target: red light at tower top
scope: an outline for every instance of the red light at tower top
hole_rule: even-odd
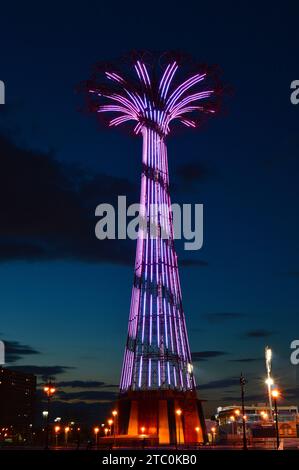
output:
[[[153,415],[158,412],[157,404],[162,394],[170,394],[167,400],[181,400],[186,392],[194,404],[193,412],[195,417],[190,425],[193,440],[202,440],[204,432],[195,432],[194,423],[203,429],[195,392],[196,388],[183,308],[177,260],[174,243],[169,185],[167,149],[165,139],[175,121],[187,127],[195,128],[219,109],[221,90],[217,74],[213,68],[193,63],[176,54],[153,55],[147,56],[143,53],[135,53],[127,60],[117,64],[98,64],[92,79],[85,83],[90,109],[100,116],[109,116],[108,126],[116,126],[133,121],[135,134],[142,134],[143,140],[141,190],[140,199],[147,225],[154,223],[157,235],[153,238],[150,233],[141,233],[145,227],[139,227],[128,331],[119,391],[124,395],[151,392]],[[158,210],[153,219],[149,208],[153,204],[165,210]],[[157,421],[153,418],[152,423],[145,424],[147,429],[155,428]],[[136,434],[140,433],[140,426],[144,426],[145,421],[136,426]],[[160,235],[165,232],[169,234],[168,240]],[[173,440],[173,436],[167,438],[169,443]],[[140,417],[146,411],[140,410]],[[135,419],[131,413],[130,422]]]

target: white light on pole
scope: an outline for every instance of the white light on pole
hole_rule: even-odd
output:
[[[273,420],[272,399],[272,387],[274,383],[274,382],[271,376],[272,362],[272,349],[267,346],[266,345],[265,352],[266,370],[267,374],[267,378],[265,382],[267,386],[268,390],[269,408],[269,414],[271,419]]]

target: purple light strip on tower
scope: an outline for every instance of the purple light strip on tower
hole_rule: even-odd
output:
[[[160,389],[161,385],[161,375],[160,364],[160,360],[158,360],[158,386]]]
[[[141,387],[142,371],[143,356],[141,354],[140,361],[139,375],[139,379],[138,384],[139,388]]]
[[[185,354],[184,350],[184,346],[182,342],[182,334],[180,322],[180,320],[178,317],[179,328],[177,328],[176,315],[176,310],[174,306],[173,310],[175,319],[175,334],[178,330],[180,335],[180,340],[179,342],[176,334],[176,338],[178,351],[178,354],[184,358]],[[169,257],[168,258],[168,263],[172,266],[173,266],[170,270],[172,278],[172,285],[174,289],[175,299],[179,298],[178,297],[177,287],[176,285],[174,272],[174,263],[172,251],[168,246],[167,252]],[[164,149],[165,153],[164,155],[165,167],[165,171],[168,173],[166,168],[167,162],[166,148]],[[168,205],[169,208],[170,206],[170,200],[169,195],[165,195],[167,199]],[[180,373],[181,385],[183,389],[183,380],[181,372],[181,368],[180,370]],[[173,240],[172,226],[171,222],[170,223],[171,237]],[[178,344],[180,344],[182,349],[180,351]]]
[[[149,340],[151,346],[152,343],[152,295],[150,295],[150,325]]]
[[[166,110],[167,112],[170,108],[170,107],[174,105],[180,97],[184,93],[191,87],[203,80],[206,74],[201,75],[197,74],[195,76],[191,77],[188,79],[175,89],[175,90],[170,96],[167,101],[166,106]]]
[[[161,97],[164,98],[167,96],[168,90],[172,80],[175,73],[178,68],[176,62],[174,62],[171,67],[167,76],[167,78],[165,78],[165,82],[162,88],[161,93]],[[161,83],[164,77],[164,75],[161,81]],[[161,87],[161,84],[160,85]]]
[[[148,386],[151,387],[151,358],[149,358],[148,369]]]

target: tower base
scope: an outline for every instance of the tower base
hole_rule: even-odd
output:
[[[206,430],[201,401],[197,397],[195,391],[189,391],[185,392],[172,390],[150,390],[146,391],[129,391],[121,395],[117,403],[118,413],[118,434],[129,438],[142,437],[154,440],[159,444],[187,444],[202,443],[206,442]],[[181,415],[176,413],[177,410],[181,410]]]

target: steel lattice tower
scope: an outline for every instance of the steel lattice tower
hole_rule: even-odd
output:
[[[207,117],[214,114],[218,107],[220,90],[214,69],[202,65],[198,65],[175,54],[165,54],[161,56],[136,53],[120,65],[113,64],[98,64],[93,77],[87,84],[88,91],[91,95],[91,109],[102,115],[113,113],[113,117],[109,122],[110,127],[133,121],[137,122],[134,128],[135,134],[141,134],[143,139],[140,208],[141,221],[137,243],[134,280],[132,292],[128,332],[120,384],[120,392],[157,391],[170,390],[181,392],[194,392],[196,388],[183,308],[176,251],[175,253],[169,186],[168,163],[166,139],[170,131],[170,125],[176,121],[188,127],[195,128]],[[181,79],[181,73],[187,70],[187,78]]]

